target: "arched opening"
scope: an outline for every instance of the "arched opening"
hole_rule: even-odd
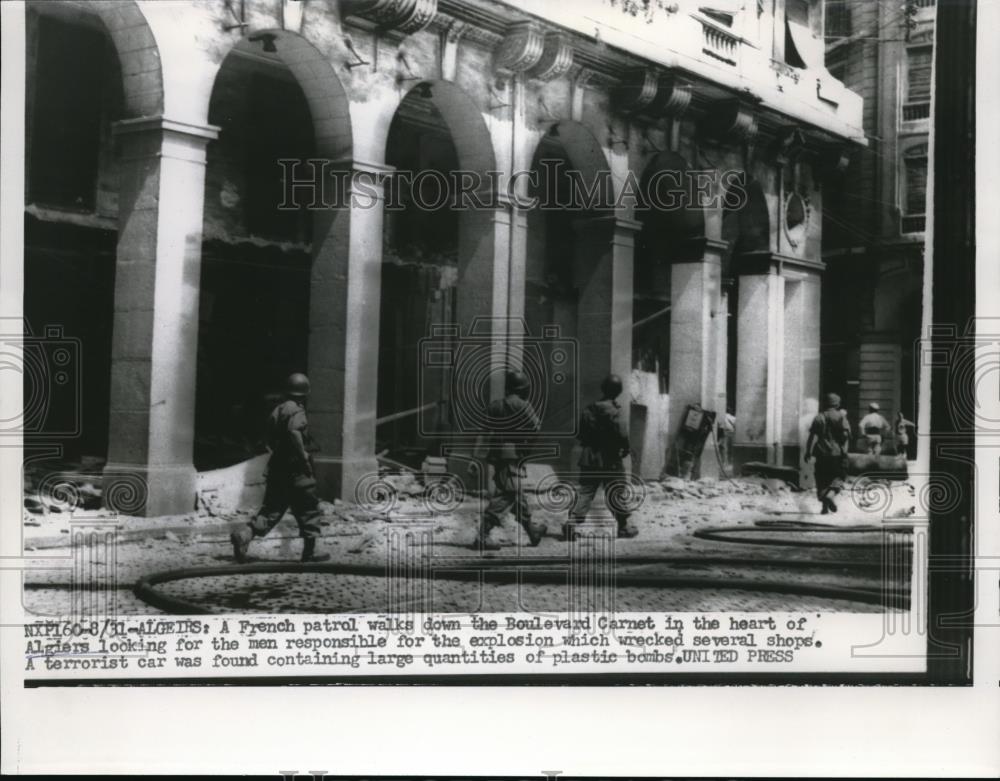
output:
[[[332,124],[348,125],[341,133],[317,133],[317,117],[328,117],[343,92],[332,71],[320,78],[310,70],[310,63],[325,64],[319,52],[300,36],[273,30],[248,35],[233,47],[220,66],[211,95],[208,121],[220,128],[218,139],[208,147],[201,268],[194,462],[198,470],[233,464],[263,451],[266,413],[281,394],[283,380],[290,372],[309,370],[311,283],[313,261],[326,239],[326,220],[311,209],[313,198],[299,190],[289,195],[285,177],[293,164],[296,179],[321,178],[308,160],[320,158],[335,159],[350,132],[347,119]]]
[[[26,15],[27,41],[24,261],[25,372],[23,429],[26,436],[42,435],[48,445],[58,445],[62,459],[94,471],[107,457],[112,333],[118,224],[118,176],[111,125],[127,114],[121,64],[110,33],[99,14],[82,4],[28,2]]]
[[[632,440],[637,462],[634,468],[645,478],[658,477],[668,465],[667,445],[677,422],[670,420],[672,318],[676,317],[673,308],[673,263],[687,259],[692,240],[705,235],[704,212],[693,200],[697,188],[686,160],[676,153],[666,151],[657,154],[644,169],[640,183],[644,204],[637,214],[642,227],[636,242],[633,276],[632,337],[633,399]]]
[[[528,196],[538,202],[528,213],[524,311],[526,328],[524,369],[531,382],[545,389],[537,398],[544,404],[539,411],[547,442],[560,444],[558,462],[570,466],[574,441],[573,433],[581,410],[611,367],[600,345],[610,340],[611,325],[606,299],[601,312],[593,312],[596,288],[601,285],[599,263],[610,250],[613,227],[610,170],[602,151],[590,132],[577,123],[564,121],[552,126],[540,139],[531,162]]]
[[[387,190],[383,227],[377,387],[376,450],[411,466],[419,466],[427,454],[438,455],[441,434],[458,431],[454,406],[470,400],[453,398],[451,368],[428,366],[421,353],[422,340],[438,335],[445,349],[453,345],[459,327],[467,338],[474,318],[492,316],[493,239],[489,203],[470,207],[459,193],[465,187],[488,199],[486,172],[494,169],[489,135],[477,106],[455,84],[442,81],[427,81],[415,85],[400,102],[388,127],[385,161],[396,172]]]

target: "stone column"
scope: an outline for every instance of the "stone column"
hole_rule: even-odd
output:
[[[718,353],[721,339],[725,339],[726,313],[721,296],[721,260],[726,247],[725,243],[700,237],[685,248],[671,267],[671,285],[669,393],[669,441],[673,446],[676,442],[677,432],[688,405],[699,404],[705,409],[715,411],[718,416],[725,415],[725,341],[722,342],[721,386],[723,397],[719,408],[720,363]],[[719,472],[713,441],[709,439],[698,462],[692,466],[692,475],[717,477]]]
[[[739,277],[739,298],[735,426],[733,456],[735,471],[749,461],[776,462],[779,439],[778,415],[781,409],[783,347],[784,279],[773,266],[764,273],[745,274]]]
[[[767,252],[747,253],[736,261],[740,267],[737,362],[736,430],[734,440],[734,464],[737,469],[750,460],[803,469],[801,458],[809,422],[818,408],[820,331],[820,262]]]
[[[799,341],[799,359],[801,370],[798,401],[799,405],[798,415],[797,448],[790,461],[786,455],[786,463],[800,466],[800,486],[811,489],[814,485],[813,463],[807,465],[802,462],[809,426],[819,409],[822,390],[820,386],[820,351],[821,337],[820,328],[821,286],[822,278],[818,269],[802,275],[797,297],[799,304],[796,314],[797,322],[790,325],[786,322],[786,328],[801,325]]]
[[[579,221],[578,230],[575,276],[578,292],[578,324],[577,331],[579,370],[577,385],[581,407],[599,397],[601,380],[611,371],[622,378],[626,391],[621,400],[626,416],[630,407],[627,396],[632,357],[633,259],[635,234],[642,228],[640,223],[624,218],[608,216]]]
[[[511,219],[522,219],[507,198],[500,194],[483,195],[484,202],[492,202],[492,206],[485,208],[465,208],[459,215],[459,268],[456,316],[462,338],[491,339],[493,346],[491,365],[491,399],[502,396],[510,335],[509,310],[511,274]],[[523,283],[523,266],[519,275]]]
[[[206,149],[208,142],[218,136],[218,127],[183,123],[158,116],[121,121],[114,127],[120,146],[119,228],[116,270],[110,401],[109,453],[104,478],[105,505],[126,514],[157,515],[189,512],[194,509],[196,488],[193,453],[200,272]]]
[[[819,409],[820,278],[818,274],[801,271],[786,271],[784,319],[784,369],[783,392],[784,405],[781,424],[781,464],[798,468],[802,474],[809,472],[806,488],[811,486],[811,470],[802,460],[809,425]]]
[[[384,178],[392,169],[379,163],[354,160],[337,162],[334,166],[345,185],[338,191],[345,200],[342,208],[315,212],[310,302],[310,325],[308,370],[313,386],[308,410],[311,428],[322,450],[315,459],[320,494],[328,498],[341,497],[353,501],[362,477],[376,473],[375,444],[384,198]]]

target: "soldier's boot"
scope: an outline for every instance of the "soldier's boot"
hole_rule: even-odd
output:
[[[233,546],[234,558],[238,563],[245,563],[247,560],[247,556],[249,545],[253,537],[253,530],[248,526],[243,526],[230,534],[231,542]]]
[[[316,538],[310,537],[304,538],[304,543],[301,561],[307,563],[329,561],[331,557],[329,553],[316,553]]]
[[[618,520],[617,538],[633,538],[638,536],[639,532],[637,528],[628,521],[628,519]]]
[[[495,551],[499,551],[501,548],[500,544],[490,538],[490,532],[492,525],[484,518],[480,523],[475,537],[470,547],[474,550]]]
[[[537,547],[543,538],[547,529],[544,525],[532,522],[529,518],[521,524],[528,537],[530,547]]]
[[[559,540],[566,542],[571,542],[576,539],[580,521],[575,519],[571,519],[562,525],[562,535]]]

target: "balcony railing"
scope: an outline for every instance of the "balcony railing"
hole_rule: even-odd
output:
[[[928,119],[930,115],[930,102],[920,102],[918,103],[908,103],[903,105],[902,110],[902,119],[906,122],[924,120]]]
[[[915,5],[920,8],[927,8],[934,7],[936,3],[936,0],[916,0]]]
[[[737,36],[701,18],[703,37],[702,52],[714,59],[735,67],[738,62],[741,39]]]

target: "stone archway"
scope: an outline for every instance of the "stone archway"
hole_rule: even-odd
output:
[[[330,170],[341,165],[350,149],[351,133],[347,95],[322,55],[302,35],[267,28],[250,32],[231,48],[217,70],[209,105],[209,123],[219,127],[219,138],[208,149],[200,283],[195,465],[203,470],[242,461],[263,448],[263,424],[289,373],[309,369],[311,317],[330,319],[332,302],[323,295],[313,305],[311,292],[314,264],[344,262],[335,255],[346,252],[333,225],[348,218],[346,210],[325,210],[323,205],[336,199],[339,180]],[[312,403],[317,415],[342,406],[337,390],[319,383]],[[336,448],[338,439],[323,445]]]
[[[306,369],[313,383],[309,406],[311,428],[323,451],[316,456],[317,479],[324,496],[352,496],[360,476],[374,470],[373,413],[367,410],[367,399],[374,384],[374,360],[366,335],[373,327],[377,333],[378,276],[372,277],[374,258],[368,233],[380,231],[381,201],[355,203],[352,197],[357,176],[376,179],[382,171],[361,167],[353,158],[351,103],[329,60],[304,36],[275,28],[249,31],[228,56],[247,50],[273,61],[273,67],[284,72],[305,105],[305,111],[276,118],[278,123],[308,123],[309,151],[296,161],[303,147],[280,163],[274,159],[277,190],[273,190],[272,214],[297,213],[306,225],[299,248],[304,255],[302,278],[292,283],[298,292],[286,314],[295,321],[285,334],[293,348],[285,354],[279,340],[272,346],[275,359],[268,383],[273,391],[287,371]]]
[[[112,40],[121,66],[124,101],[123,118],[155,116],[163,113],[164,97],[164,85],[158,45],[144,14],[135,0],[120,0],[112,4],[104,2],[86,2],[82,0],[66,0],[60,4],[99,18]],[[32,0],[28,5],[52,5]]]
[[[111,93],[117,97],[112,108],[104,105],[97,123],[99,152],[94,150],[97,185],[96,200],[74,203],[76,229],[105,231],[109,247],[77,235],[70,243],[84,254],[100,244],[99,275],[82,284],[66,274],[56,275],[69,290],[88,289],[87,304],[102,300],[107,289],[107,304],[87,314],[86,321],[101,332],[78,334],[88,369],[78,401],[92,425],[96,421],[106,428],[107,456],[104,475],[104,503],[113,509],[132,515],[194,506],[193,470],[183,444],[176,448],[177,420],[184,417],[185,397],[171,394],[173,382],[161,383],[163,377],[176,378],[183,388],[186,353],[171,351],[170,344],[186,324],[183,317],[157,318],[154,303],[157,288],[165,289],[185,275],[184,242],[172,242],[156,228],[166,180],[164,168],[183,168],[185,164],[162,163],[166,128],[163,120],[164,82],[158,43],[143,11],[134,0],[95,3],[72,0],[62,3],[30,3],[28,9],[38,17],[80,31],[65,38],[55,55],[71,63],[65,83],[83,79],[71,100],[65,102],[50,92],[46,97],[49,106],[97,106],[101,101],[87,96],[87,72],[102,61],[103,53],[95,50],[71,66],[90,29],[105,32],[116,64]],[[64,120],[77,139],[86,136],[90,120],[77,115]],[[187,137],[187,127],[172,126],[170,144]],[[151,397],[154,391],[167,398],[154,406]],[[46,222],[50,229],[61,223],[57,215]],[[76,444],[90,449],[94,436]]]
[[[387,204],[382,243],[381,321],[378,332],[378,447],[387,449],[398,459],[418,465],[425,454],[436,454],[443,439],[475,434],[466,430],[467,412],[488,400],[495,380],[489,369],[496,357],[493,341],[505,335],[506,290],[499,282],[506,277],[499,263],[508,238],[509,217],[497,188],[495,159],[489,131],[475,101],[453,82],[426,79],[414,85],[384,117],[385,159],[395,176]],[[461,365],[429,365],[421,352],[429,339],[450,355],[459,355],[461,345],[479,345],[487,363],[485,374]]]
[[[536,388],[546,443],[559,445],[558,462],[570,467],[575,443],[574,435],[581,409],[597,396],[602,378],[613,370],[624,376],[619,354],[629,351],[625,341],[631,335],[620,311],[614,312],[614,302],[622,297],[621,285],[626,281],[621,262],[613,263],[616,229],[614,187],[609,161],[593,134],[578,121],[562,120],[552,124],[540,138],[531,159],[529,197],[538,201],[527,213],[523,309],[527,333],[523,343],[522,367]]]

